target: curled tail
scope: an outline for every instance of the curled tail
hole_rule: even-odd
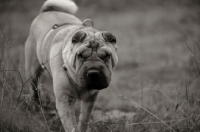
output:
[[[73,14],[75,14],[77,12],[78,8],[74,1],[70,0],[47,0],[43,5],[41,8],[41,9],[40,13],[50,11],[59,11],[68,13]]]

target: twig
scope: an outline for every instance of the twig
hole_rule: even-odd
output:
[[[164,121],[170,123],[173,122],[179,122],[185,120],[187,118],[185,118],[178,120],[176,120]],[[131,123],[126,125],[142,125],[147,124],[146,122],[142,122],[140,123]],[[148,122],[148,123],[153,124],[160,124],[162,122]]]
[[[33,76],[37,73],[35,72],[34,74],[28,79],[23,83],[21,74],[20,73],[18,70],[0,70],[3,71],[9,71],[7,72],[13,71],[17,71],[18,72],[21,79],[22,84],[19,96],[17,102],[16,106],[13,112],[8,116],[6,117],[8,118],[6,118],[0,122],[0,124],[1,124],[7,120],[14,115],[14,114],[16,110],[19,106],[19,101],[22,94],[22,92],[26,83],[32,78],[32,76]]]
[[[120,96],[128,100],[132,103],[144,110],[151,115],[160,121],[170,129],[174,132],[177,132],[175,130],[164,121],[162,120],[157,116],[145,108],[138,104],[132,100],[126,97],[127,96],[119,95]]]
[[[199,73],[200,75],[200,70],[197,62],[196,59],[193,59],[195,60],[195,63]],[[193,42],[194,52],[195,58],[196,58],[197,58],[196,55],[195,44]]]
[[[196,44],[200,52],[200,48],[197,42],[196,43]]]
[[[42,115],[46,123],[47,128],[49,132],[50,132],[50,129],[48,125],[47,120],[44,114],[43,107],[41,99],[39,92],[38,90],[39,100],[40,104],[40,108],[42,112]]]
[[[191,54],[198,63],[200,63],[200,59],[199,61],[198,58],[196,58],[194,54],[193,54],[191,49],[190,48],[186,42],[186,44]]]

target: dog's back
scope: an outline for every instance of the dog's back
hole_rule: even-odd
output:
[[[74,15],[78,9],[78,8],[74,2],[70,0],[47,0],[42,6],[39,14],[33,21],[30,29],[29,36],[26,41],[25,48],[26,69],[26,71],[30,71],[32,72],[27,72],[27,78],[29,78],[33,73],[36,69],[35,68],[29,69],[30,65],[37,65],[39,66],[41,62],[39,64],[36,57],[41,61],[40,53],[40,50],[44,42],[43,42],[46,35],[51,31],[53,26],[56,24],[70,23],[71,24],[81,25],[82,24],[81,20],[74,16]],[[37,51],[37,55],[36,53]]]
[[[69,0],[47,0],[43,5],[40,12],[53,11],[58,11],[65,12],[71,14],[75,14],[77,12],[78,8],[77,6],[73,1]]]

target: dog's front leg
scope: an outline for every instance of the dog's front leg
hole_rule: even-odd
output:
[[[57,72],[57,76],[55,73],[56,76],[53,76],[54,91],[56,100],[56,107],[62,123],[64,128],[66,132],[79,132],[77,125],[76,119],[75,116],[75,103],[77,99],[76,93],[73,89],[72,85],[70,85],[69,81],[65,73],[61,71],[63,70],[61,68],[60,72]]]
[[[81,109],[79,118],[79,122],[78,127],[81,132],[86,132],[87,130],[88,124],[89,126],[89,121],[91,114],[94,103],[98,94],[98,92],[95,92],[95,93],[89,96],[81,101]]]
[[[75,103],[77,99],[77,96],[74,88],[70,82],[70,81],[66,73],[62,67],[63,66],[63,62],[61,56],[59,56],[60,54],[60,47],[62,46],[62,42],[61,44],[56,45],[51,48],[52,49],[50,53],[50,58],[54,58],[50,60],[50,66],[52,74],[53,81],[53,85],[56,101],[56,108],[60,117],[62,124],[66,132],[80,132],[78,129],[76,120],[75,115]]]
[[[56,95],[56,107],[58,111],[58,113],[60,117],[61,121],[66,132],[79,132],[78,129],[76,120],[75,115],[75,106],[76,98],[71,95],[69,94],[71,93],[66,93],[64,92],[59,95]]]

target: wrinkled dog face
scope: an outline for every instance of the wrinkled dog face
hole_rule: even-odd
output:
[[[76,83],[81,87],[86,87],[90,89],[95,89],[99,90],[108,87],[109,83],[110,83],[112,71],[115,66],[116,66],[118,59],[116,53],[117,49],[116,40],[115,36],[108,32],[101,32],[90,28],[86,29],[83,29],[78,31],[74,33],[71,39],[71,43],[69,47],[68,48],[68,53],[71,52],[71,55],[68,54],[68,58],[70,62],[68,62],[72,65],[68,65],[68,68],[73,69],[73,73],[71,73]]]

